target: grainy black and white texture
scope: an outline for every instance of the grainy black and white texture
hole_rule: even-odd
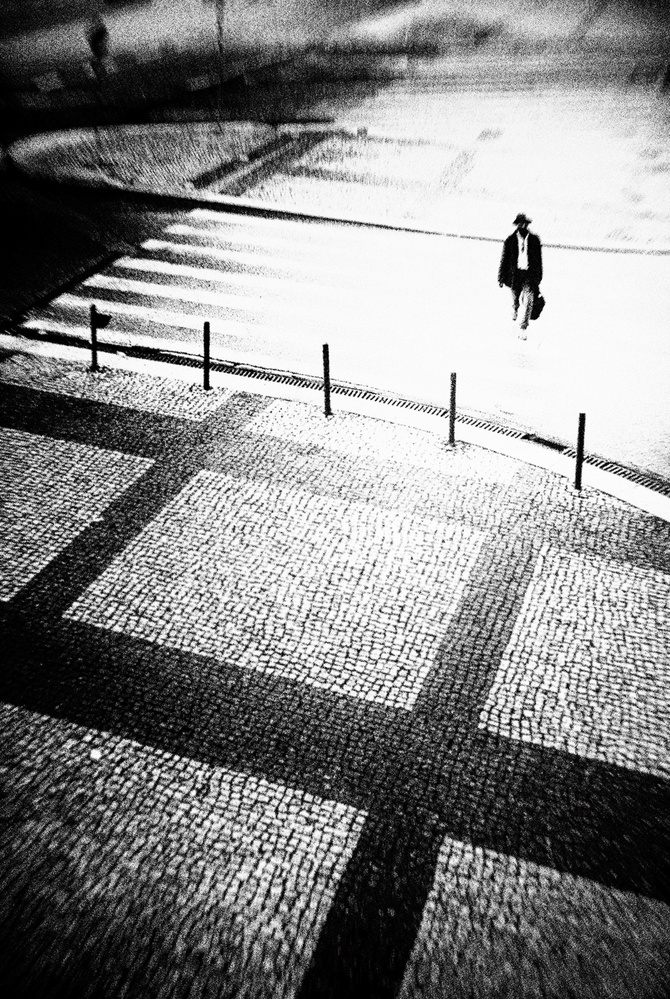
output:
[[[201,406],[202,389],[108,368],[95,376],[72,362],[13,356],[3,361],[2,445],[13,493],[2,513],[3,535],[16,538],[3,565],[3,627],[8,653],[2,676],[3,807],[0,912],[4,974],[16,996],[442,996],[663,996],[670,985],[669,816],[670,525],[587,488],[578,496],[564,479],[505,457],[417,430],[340,412],[327,421],[318,406],[220,389]]]
[[[186,383],[110,364],[94,376],[81,364],[18,352],[13,345],[0,355],[0,454],[2,478],[0,589],[0,978],[10,999],[443,999],[666,999],[670,991],[670,524],[546,471],[438,435],[338,412],[326,421],[317,405]],[[667,474],[667,405],[668,59],[664,5],[657,0],[478,4],[361,2],[110,2],[105,5],[110,57],[93,67],[85,34],[86,0],[7,0],[0,12],[0,36],[30,29],[35,46],[1,38],[3,141],[48,128],[13,174],[0,170],[0,211],[9,259],[0,276],[0,315],[29,329],[86,340],[91,296],[114,316],[109,330],[120,348],[141,339],[199,354],[203,318],[212,320],[215,351],[261,352],[273,367],[343,329],[354,342],[352,379],[379,377],[382,358],[412,395],[412,372],[427,358],[440,392],[453,365],[500,416],[524,399],[526,426],[565,436],[556,405],[589,403],[589,433],[630,463]],[[548,306],[535,353],[512,353],[494,300],[496,243],[520,208],[534,216],[547,246]],[[300,224],[230,213],[227,226],[204,205],[188,214],[173,196],[249,198],[273,206],[480,238],[413,242],[409,234]],[[103,185],[93,192],[35,185],[44,178]],[[267,70],[268,43],[283,47],[281,64]],[[79,129],[64,142],[50,130],[69,125]]]

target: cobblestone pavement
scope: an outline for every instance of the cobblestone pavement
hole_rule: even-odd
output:
[[[664,998],[670,990],[670,524],[587,487],[578,495],[560,475],[463,442],[450,449],[443,435],[340,411],[326,420],[318,404],[219,387],[206,394],[196,386],[108,366],[95,376],[73,361],[7,352],[0,357],[4,559],[0,610],[7,653],[1,683],[0,967],[11,997],[364,997]]]
[[[541,61],[524,65],[532,77],[520,80],[513,56],[477,62],[474,77],[455,59],[411,71],[404,78],[358,88],[342,83],[315,89],[302,82],[296,89],[300,99],[298,116],[312,124],[269,124],[252,121],[161,123],[42,133],[15,143],[8,153],[14,165],[29,177],[103,188],[189,197],[212,203],[236,203],[498,241],[523,204],[533,216],[546,246],[601,247],[609,250],[667,252],[670,205],[667,102],[655,86],[638,86],[625,81],[553,81]]]
[[[509,312],[508,295],[498,287],[499,244],[447,239],[432,235],[196,208],[174,212],[171,221],[132,250],[95,267],[18,317],[19,327],[53,338],[90,343],[90,309],[92,302],[111,319],[100,335],[100,344],[201,355],[203,322],[210,322],[212,358],[319,377],[324,341],[330,345],[333,375],[338,379],[435,406],[444,406],[448,371],[458,372],[460,412],[568,445],[574,444],[578,413],[588,413],[587,453],[670,481],[670,456],[665,428],[670,422],[670,351],[663,319],[670,304],[670,256],[591,255],[587,264],[594,284],[583,281],[584,260],[577,252],[547,248],[545,264],[552,277],[542,287],[552,306],[531,329],[528,343],[520,343]],[[633,299],[628,292],[632,280],[649,291]],[[593,296],[595,284],[608,290],[606,296]]]

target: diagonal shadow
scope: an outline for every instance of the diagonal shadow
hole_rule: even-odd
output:
[[[211,464],[211,442],[236,419],[226,407],[196,430],[159,418],[137,419],[126,411],[19,390],[21,414],[2,403],[2,422],[34,432],[112,446],[156,459],[153,467],[107,509],[103,522],[89,528],[0,611],[8,655],[0,680],[0,696],[5,701],[208,763],[250,773],[351,805],[368,813],[368,821],[336,894],[299,996],[395,995],[420,922],[444,835],[670,903],[669,784],[659,778],[479,731],[479,713],[508,641],[534,565],[535,538],[508,531],[503,541],[484,545],[413,712],[389,709],[240,668],[234,660],[216,661],[63,619],[62,612],[201,467]],[[243,419],[268,402],[246,398]]]

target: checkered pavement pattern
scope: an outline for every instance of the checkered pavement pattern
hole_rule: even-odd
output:
[[[0,512],[5,540],[0,610],[9,650],[0,697],[3,797],[0,927],[11,947],[2,967],[16,995],[182,996],[189,989],[202,996],[515,996],[663,996],[670,985],[668,842],[670,525],[587,488],[580,495],[555,474],[433,434],[341,412],[326,420],[318,406],[224,389],[214,395],[109,368],[101,378],[68,362],[16,356],[0,363],[3,476],[10,485]]]

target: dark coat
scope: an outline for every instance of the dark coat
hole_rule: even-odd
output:
[[[516,231],[505,239],[498,274],[498,281],[510,287],[517,267],[518,251],[518,241]],[[543,276],[541,243],[539,237],[533,233],[528,232],[528,266],[530,280],[538,287]]]

